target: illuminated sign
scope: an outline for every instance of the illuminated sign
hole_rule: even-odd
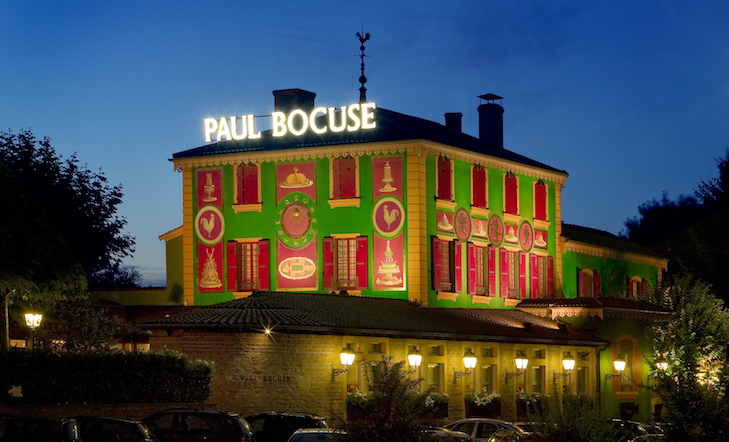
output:
[[[294,110],[287,115],[282,112],[273,112],[271,116],[273,122],[272,137],[281,137],[289,133],[295,136],[300,136],[309,131],[319,134],[323,134],[329,131],[336,133],[345,131],[352,132],[363,130],[373,129],[377,126],[374,117],[375,103],[364,103],[347,106],[341,106],[339,110],[333,107],[318,107],[308,113],[300,109]],[[215,134],[216,141],[230,140],[261,139],[261,132],[255,132],[255,115],[243,115],[245,116],[214,119],[216,118],[204,118],[205,134],[205,142],[211,142]],[[318,116],[326,116],[325,120],[318,125],[317,120]]]

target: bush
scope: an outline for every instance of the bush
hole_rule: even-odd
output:
[[[207,399],[211,391],[212,364],[206,361],[191,361],[184,355],[174,352],[143,352],[111,351],[65,352],[16,350],[0,353],[0,404],[102,403],[200,402]]]

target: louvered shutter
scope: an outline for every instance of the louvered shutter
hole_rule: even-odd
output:
[[[451,169],[450,160],[442,156],[438,158],[438,173],[437,182],[438,186],[437,195],[438,198],[444,200],[451,200]]]
[[[547,220],[547,210],[546,185],[540,181],[535,186],[535,218],[541,220]]]
[[[628,298],[633,298],[634,296],[634,285],[632,280],[630,277],[626,277],[627,290],[627,294]]]
[[[508,252],[505,248],[501,248],[500,251],[501,258],[500,262],[501,274],[501,297],[505,298],[508,296],[509,282],[509,271]]]
[[[432,237],[432,268],[433,274],[432,283],[434,291],[441,291],[441,282],[443,279],[443,274],[444,270],[442,264],[443,260],[442,253],[440,245],[441,241],[436,237]]]
[[[600,291],[601,285],[601,281],[599,273],[596,270],[594,273],[594,297],[598,298],[601,294]]]
[[[454,253],[454,278],[453,285],[454,289],[453,291],[457,293],[461,293],[462,289],[462,243],[459,241],[453,241]]]
[[[585,276],[581,269],[577,269],[577,277],[578,285],[577,283],[578,291],[578,297],[585,297]]]
[[[488,292],[489,296],[496,296],[496,270],[497,254],[497,250],[493,247],[489,246],[487,250],[488,250]]]
[[[343,199],[350,199],[356,197],[356,176],[355,159],[350,157],[341,159],[341,167],[340,171],[341,175],[341,193],[340,197]]]
[[[641,294],[643,297],[647,296],[648,290],[647,280],[646,279],[642,279],[641,282]]]
[[[360,290],[364,290],[368,288],[368,237],[357,237],[356,240],[357,245],[356,258],[356,269],[357,281],[356,288]]]
[[[517,177],[513,176],[505,176],[505,213],[516,214],[518,213],[518,188]]]
[[[547,261],[547,288],[549,296],[554,296],[555,292],[554,271],[554,259],[552,256],[548,256]]]
[[[341,157],[333,158],[332,165],[332,199],[341,199],[341,190],[342,186],[341,179]]]
[[[477,271],[476,267],[477,259],[476,255],[477,251],[477,246],[469,242],[467,245],[467,262],[468,266],[467,275],[467,280],[468,294],[476,294],[476,287]]]
[[[527,295],[527,273],[526,275],[527,263],[526,254],[523,250],[518,252],[519,264],[519,298],[525,298]]]
[[[244,204],[245,199],[244,198],[244,192],[245,170],[245,166],[242,164],[237,167],[236,179],[237,178],[236,186],[236,190],[237,194],[235,204]]]
[[[238,251],[239,247],[237,241],[227,241],[227,290],[231,292],[235,292],[239,291],[238,284],[239,279],[238,275],[239,263],[239,255]]]
[[[259,248],[259,255],[258,259],[259,267],[258,271],[259,283],[258,289],[263,290],[270,290],[269,256],[270,256],[269,240],[260,240],[258,244]]]
[[[473,205],[477,207],[486,208],[486,170],[482,168],[478,168],[474,167],[472,175],[473,197]]]
[[[530,260],[531,266],[530,273],[531,285],[531,289],[530,298],[534,299],[538,298],[541,294],[539,288],[540,287],[539,280],[539,266],[538,261],[539,257],[534,254],[530,254]]]
[[[334,238],[328,237],[323,239],[322,251],[323,265],[323,286],[325,290],[335,290],[334,282],[334,262],[335,242]]]
[[[258,171],[257,167],[253,164],[249,164],[244,167],[244,172],[245,176],[244,181],[244,204],[258,204]]]

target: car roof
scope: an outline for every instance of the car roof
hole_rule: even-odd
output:
[[[248,417],[269,416],[289,416],[302,417],[324,419],[315,414],[303,412],[283,411],[268,411],[249,415]]]
[[[76,416],[72,417],[78,421],[89,421],[93,420],[98,421],[116,422],[127,423],[139,423],[142,421],[138,420],[130,419],[113,417],[101,416]]]

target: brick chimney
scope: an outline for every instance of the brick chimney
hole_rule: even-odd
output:
[[[503,149],[503,118],[504,108],[499,104],[495,103],[496,100],[501,100],[504,98],[491,93],[479,96],[479,98],[488,102],[479,105],[478,109],[479,115],[479,139],[487,146]]]
[[[274,110],[286,113],[290,113],[293,109],[300,109],[310,113],[314,108],[314,101],[316,94],[311,92],[300,89],[285,89],[283,90],[277,90],[273,91],[275,102]]]

